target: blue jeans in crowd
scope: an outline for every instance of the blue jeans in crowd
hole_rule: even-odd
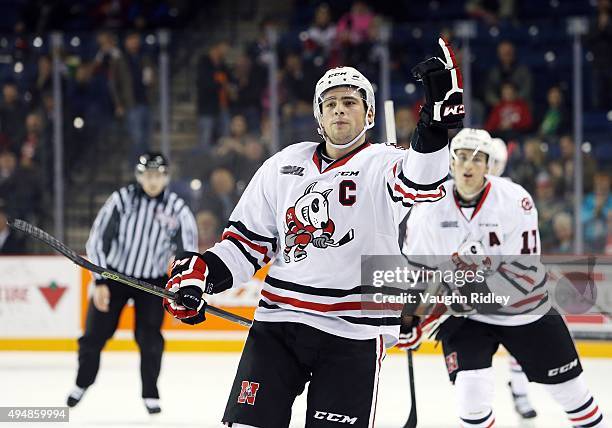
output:
[[[211,115],[201,115],[198,120],[199,136],[198,146],[195,151],[200,153],[204,153],[208,152],[219,137],[225,136],[229,135],[230,116],[228,111],[221,111],[217,116]]]

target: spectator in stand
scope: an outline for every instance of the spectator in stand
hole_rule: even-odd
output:
[[[559,139],[560,159],[559,157],[560,171],[557,171],[553,164],[554,175],[557,180],[556,186],[557,196],[566,198],[568,201],[573,199],[574,187],[574,169],[575,145],[572,137],[568,135],[564,135]],[[587,193],[592,190],[593,178],[597,170],[597,163],[591,155],[583,151],[582,156],[583,179],[584,191]]]
[[[107,0],[102,0],[95,2],[95,6],[92,11],[92,15],[96,23],[98,28],[117,28],[115,29],[123,28],[127,22],[127,8],[130,2],[125,1]]]
[[[413,133],[416,127],[416,121],[413,109],[405,106],[397,109],[395,115],[397,144],[407,149],[409,148]]]
[[[210,183],[209,190],[203,196],[201,200],[201,208],[212,211],[220,220],[222,224],[226,224],[230,215],[239,199],[238,193],[236,189],[236,180],[232,173],[229,169],[220,167],[212,171],[209,182]]]
[[[239,193],[242,193],[255,173],[268,157],[268,154],[263,144],[255,138],[251,137],[246,140],[241,154],[238,158],[235,167],[237,181],[236,186]]]
[[[245,52],[238,57],[233,69],[231,91],[231,108],[232,114],[239,114],[245,116],[249,128],[256,129],[259,125],[261,116],[262,102],[262,97],[266,76],[264,70],[259,66],[255,65],[249,56]]]
[[[247,54],[251,59],[255,65],[265,68],[267,65],[272,43],[270,39],[271,32],[278,31],[278,25],[274,19],[266,16],[259,24],[259,31],[256,39],[252,42],[248,44],[246,51]]]
[[[610,0],[597,0],[597,17],[589,24],[589,32],[585,38],[586,45],[593,54],[593,60],[591,68],[592,72],[591,84],[593,108],[600,110],[607,110],[612,108],[612,74],[610,71],[612,68],[612,56],[610,50],[610,46],[612,46],[612,33],[611,4]]]
[[[0,200],[0,255],[18,254],[22,254],[26,252],[25,241],[21,236],[7,226],[7,214],[5,200]]]
[[[229,135],[225,137],[220,138],[214,152],[215,157],[218,163],[231,169],[234,169],[237,159],[242,153],[244,149],[244,146],[249,136],[248,131],[248,125],[244,116],[240,115],[236,115],[232,117],[230,124]]]
[[[210,210],[202,210],[196,215],[196,219],[198,230],[198,252],[202,253],[213,246],[217,242],[219,241],[222,231],[220,227],[220,223],[215,213]]]
[[[201,57],[197,66],[197,108],[199,127],[199,144],[197,150],[202,153],[208,152],[213,144],[215,138],[227,135],[229,127],[229,71],[225,61],[229,46],[226,41],[220,41],[213,44],[208,50],[207,54]]]
[[[554,192],[556,197],[560,199],[566,199],[565,191],[567,184],[571,179],[564,177],[563,165],[560,159],[554,159],[556,160],[551,160],[546,164],[546,169],[551,179],[553,186]]]
[[[25,121],[27,113],[27,108],[20,98],[16,82],[8,81],[3,86],[3,98],[0,107],[0,132],[5,135],[9,147],[4,147],[16,152],[19,150],[19,146],[25,137]]]
[[[500,87],[505,82],[511,82],[518,91],[518,98],[525,100],[529,104],[531,104],[532,97],[533,76],[527,67],[517,63],[515,49],[514,45],[508,41],[503,41],[498,44],[497,51],[499,64],[490,71],[485,83],[485,101],[491,107],[497,104],[500,100]]]
[[[555,244],[555,237],[553,229],[553,219],[558,213],[570,211],[570,207],[562,200],[555,198],[555,190],[550,176],[545,172],[541,172],[536,178],[535,204],[538,211],[538,225],[540,232],[542,251],[544,253],[551,251]]]
[[[286,92],[286,102],[283,107],[283,115],[288,118],[307,115],[312,117],[312,89],[316,84],[320,73],[311,66],[309,62],[304,63],[301,57],[296,53],[290,53],[286,56],[283,74],[283,87]]]
[[[499,0],[495,1],[483,0],[468,0],[465,8],[468,15],[474,18],[483,20],[488,25],[497,25],[501,21],[505,21],[514,20],[516,17],[516,4],[515,0]]]
[[[154,74],[153,61],[141,51],[141,37],[139,33],[131,32],[126,37],[124,43],[126,60],[129,72],[131,93],[126,94],[125,104],[128,131],[132,140],[131,163],[135,164],[139,154],[149,151],[150,142],[152,134],[152,122],[151,111],[152,89],[154,81]]]
[[[7,212],[16,217],[32,221],[36,223],[43,214],[44,198],[41,175],[39,169],[31,163],[30,158],[25,158],[20,164],[15,154],[9,151],[5,151],[0,154],[0,196],[6,203]]]
[[[14,189],[12,187],[14,183],[13,177],[17,166],[17,157],[13,152],[6,150],[0,152],[0,198],[6,198],[11,195]]]
[[[356,0],[351,7],[350,11],[344,14],[339,20],[336,27],[336,46],[338,57],[333,62],[332,66],[337,66],[341,64],[352,64],[357,65],[366,59],[368,54],[370,38],[370,28],[374,19],[374,15],[370,10],[366,2],[360,0]]]
[[[46,55],[43,55],[38,58],[36,72],[34,81],[30,85],[30,89],[32,97],[31,104],[31,109],[36,109],[41,107],[42,101],[42,95],[46,92],[52,91],[52,63],[50,57]]]
[[[40,114],[36,113],[29,113],[26,118],[26,136],[20,148],[21,161],[27,160],[27,163],[34,163],[43,170],[46,171],[51,167],[50,163],[51,155],[43,130],[43,123]]]
[[[554,216],[553,223],[554,239],[555,243],[550,252],[554,254],[569,254],[573,253],[573,240],[574,236],[573,229],[573,220],[571,215],[565,212],[560,212]]]
[[[322,73],[311,61],[303,61],[301,56],[296,53],[290,53],[286,56],[281,87],[284,91],[284,95],[282,105],[282,117],[283,121],[282,128],[283,133],[281,137],[284,143],[308,140],[312,137],[312,89],[316,84],[318,76]]]
[[[316,9],[314,19],[306,33],[307,37],[304,43],[304,50],[307,57],[322,56],[325,60],[329,57],[336,38],[336,26],[332,21],[331,11],[328,3],[321,3]]]
[[[514,83],[506,82],[501,85],[501,100],[495,104],[485,124],[485,129],[491,133],[496,135],[507,141],[514,139],[530,129],[532,125],[532,115],[528,103],[523,99],[518,96]]]
[[[564,104],[561,89],[557,86],[552,86],[547,93],[547,108],[540,122],[538,129],[539,136],[548,140],[552,140],[567,130],[567,125],[569,122],[569,116]]]
[[[112,101],[112,107],[115,117],[121,119],[125,116],[126,110],[132,99],[132,90],[129,69],[121,51],[117,46],[117,41],[115,35],[109,32],[104,31],[99,33],[97,37],[97,41],[99,48],[94,60],[94,66],[97,73],[105,78],[108,86],[108,90]]]
[[[545,168],[545,155],[541,147],[541,141],[535,138],[525,140],[523,147],[523,159],[512,171],[511,178],[526,189],[530,194],[534,194],[535,189],[534,183],[536,178]]]
[[[586,195],[583,202],[582,211],[582,220],[584,227],[584,239],[588,250],[597,253],[602,253],[606,246],[608,235],[607,224],[608,226],[608,215],[612,210],[612,196],[610,193],[610,175],[606,172],[598,172],[594,177],[593,192]]]

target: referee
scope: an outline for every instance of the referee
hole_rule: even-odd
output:
[[[197,226],[193,215],[184,200],[167,189],[169,178],[168,163],[162,154],[150,152],[140,156],[135,170],[136,184],[131,184],[114,192],[97,215],[86,245],[87,255],[93,263],[148,282],[163,287],[168,279],[166,271],[169,261],[179,251],[197,251]],[[141,356],[140,368],[142,384],[142,396],[147,411],[152,414],[161,412],[157,382],[160,371],[164,340],[160,331],[164,312],[159,297],[101,277],[96,274],[94,292],[88,309],[84,334],[79,340],[79,364],[75,387],[68,397],[67,404],[71,408],[77,405],[88,387],[94,383],[99,367],[101,350],[115,332],[121,312],[129,299],[133,299],[135,308],[135,337]]]

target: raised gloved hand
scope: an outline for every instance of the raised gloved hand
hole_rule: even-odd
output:
[[[185,252],[178,255],[172,265],[171,277],[167,283],[166,289],[176,293],[178,297],[176,300],[163,299],[163,306],[172,316],[184,323],[192,325],[203,322],[205,319],[206,302],[203,298],[203,294],[206,288],[206,278],[208,274],[208,268],[200,254],[191,252]]]
[[[423,82],[425,91],[425,104],[421,107],[420,118],[427,126],[435,126],[452,129],[461,127],[465,114],[463,101],[462,74],[456,62],[454,53],[451,46],[443,39],[438,38],[439,52],[438,56],[430,58],[418,64],[412,69],[412,73],[415,78]]]

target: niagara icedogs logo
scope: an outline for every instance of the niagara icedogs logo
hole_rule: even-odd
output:
[[[286,229],[285,236],[285,248],[283,254],[286,263],[291,262],[291,253],[293,249],[293,260],[297,262],[307,257],[306,247],[310,244],[317,248],[337,247],[346,243],[353,239],[353,232],[352,228],[339,242],[334,242],[332,238],[335,230],[335,224],[329,216],[329,202],[328,197],[333,189],[327,189],[321,192],[313,190],[318,182],[314,182],[307,187],[304,193],[286,213],[285,222]]]

